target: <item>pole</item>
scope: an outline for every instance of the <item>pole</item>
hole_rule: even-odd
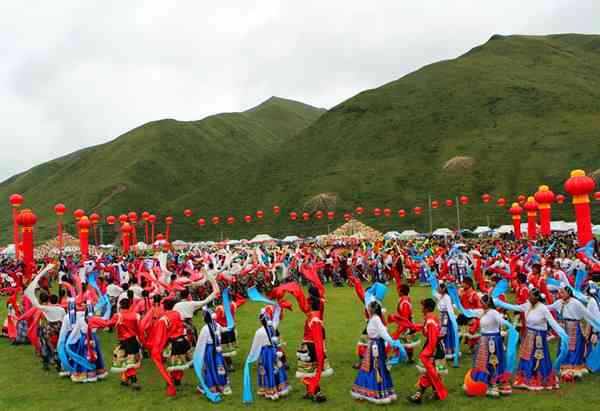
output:
[[[15,250],[15,260],[19,260],[19,230],[17,220],[17,207],[13,206],[12,208],[13,216],[13,239]]]
[[[429,233],[431,236],[433,232],[432,215],[431,196],[432,195],[429,195],[428,198],[428,204],[429,222]]]
[[[57,225],[58,223],[58,233],[59,251],[62,256],[63,248],[63,235],[62,220],[62,216],[60,216],[59,215]]]
[[[457,195],[455,202],[456,206],[457,218],[457,231],[460,236],[461,227],[460,226],[460,205],[458,196]]]

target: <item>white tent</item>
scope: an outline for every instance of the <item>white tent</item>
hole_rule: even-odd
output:
[[[419,233],[414,230],[405,230],[400,234],[402,238],[414,238],[419,236]]]
[[[283,241],[281,242],[291,243],[296,242],[301,240],[301,238],[297,236],[287,236],[281,240]]]
[[[515,230],[514,229],[512,225],[502,225],[495,231],[498,232],[500,234],[506,234],[511,233]]]
[[[453,236],[453,231],[447,228],[439,228],[434,231],[433,231],[432,235],[437,236],[445,236],[443,237]]]
[[[481,235],[487,233],[488,233],[493,230],[488,226],[478,226],[473,232],[474,234]]]
[[[387,240],[401,239],[401,234],[397,231],[390,231],[384,234],[384,239]]]
[[[269,235],[267,234],[258,234],[260,235],[256,235],[251,241],[250,239],[250,243],[258,243],[262,242],[277,241]]]
[[[600,225],[594,225],[592,228],[592,233],[596,235],[600,235]]]

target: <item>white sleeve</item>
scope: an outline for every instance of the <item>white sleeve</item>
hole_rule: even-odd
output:
[[[258,357],[263,346],[268,345],[268,339],[266,335],[266,331],[261,326],[255,333],[250,351],[248,357],[253,359]]]
[[[378,336],[386,341],[390,341],[394,339],[390,336],[386,328],[381,319],[378,315],[374,316],[373,317],[374,321],[374,325],[377,331]]]

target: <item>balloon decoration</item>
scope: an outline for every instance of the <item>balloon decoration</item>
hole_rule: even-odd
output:
[[[94,244],[99,246],[97,227],[101,220],[101,218],[97,213],[93,213],[89,216],[89,220],[91,224],[94,236]]]
[[[468,197],[464,195],[463,195],[459,197],[459,201],[461,205],[467,205],[469,201]]]
[[[512,215],[514,234],[516,239],[518,240],[522,238],[521,225],[521,215],[523,210],[518,202],[514,202],[508,212]]]
[[[152,244],[153,243],[155,242],[155,224],[157,219],[156,215],[152,214],[150,214],[148,218],[148,221],[151,225],[151,236],[150,240]]]
[[[129,254],[131,245],[131,234],[133,230],[133,227],[127,222],[125,222],[121,227],[122,239],[122,243],[123,253],[125,254]],[[149,221],[153,224],[150,220],[151,214],[149,217]],[[156,215],[155,217],[154,221],[156,219]]]
[[[563,194],[559,194],[556,196],[556,200],[557,204],[563,204],[565,202],[566,198]]]
[[[418,206],[416,207],[414,207],[413,210],[414,214],[419,215],[422,213],[422,208]]]
[[[540,229],[542,237],[547,237],[551,235],[551,205],[554,201],[555,197],[554,193],[551,191],[547,185],[540,185],[537,191],[534,195],[534,200],[538,203],[538,207],[540,216]]]
[[[201,219],[198,219],[197,223],[200,227],[204,227],[206,224],[206,220],[203,218],[199,218]]]
[[[482,201],[487,204],[488,203],[489,203],[491,199],[491,195],[490,195],[486,193],[482,195]]]
[[[440,204],[439,201],[435,200],[434,199],[431,203],[431,205],[432,209],[436,209],[439,208]]]
[[[388,208],[384,208],[383,213],[385,217],[390,217],[392,213],[392,210]]]
[[[501,197],[496,201],[497,206],[500,207],[504,207],[506,205],[506,201],[505,198]]]
[[[170,241],[171,229],[171,227],[174,221],[174,219],[172,216],[168,216],[165,218],[166,230],[165,234],[166,238],[166,241]]]
[[[79,241],[80,251],[81,255],[84,260],[88,258],[89,254],[89,230],[92,224],[86,215],[80,217],[79,221],[77,222],[77,226],[79,237]]]
[[[445,200],[445,203],[446,207],[453,207],[454,205],[454,201],[452,199],[449,199]]]
[[[81,209],[76,209],[73,213],[73,215],[76,221],[79,221],[84,215],[85,217],[85,211]]]
[[[62,219],[67,210],[65,205],[61,203],[54,205],[54,211],[57,217],[57,237],[59,245],[59,250],[62,255],[64,243],[63,245],[63,224]]]
[[[356,207],[355,211],[357,215],[362,215],[364,212],[364,208],[362,207]]]
[[[256,216],[258,219],[262,219],[264,216],[264,211],[260,210],[256,211]]]
[[[18,230],[19,225],[17,221],[18,211],[19,207],[21,207],[24,201],[24,197],[19,194],[14,194],[9,197],[9,202],[12,208],[13,230],[13,239],[15,250],[15,259],[19,259],[19,228]]]
[[[404,209],[400,209],[399,211],[398,209],[398,215],[401,219],[402,218],[406,217],[407,214],[405,210]]]
[[[585,246],[593,237],[592,232],[590,201],[589,196],[595,189],[595,183],[593,179],[585,174],[584,170],[572,170],[570,177],[564,184],[565,191],[572,196],[572,203],[575,209],[575,213],[578,232],[578,240],[581,247]]]
[[[293,222],[294,221],[297,219],[297,213],[293,211],[291,212],[290,213],[290,218]]]
[[[281,208],[279,206],[275,205],[274,207],[273,205],[273,211],[275,215],[279,215],[281,211]]]
[[[37,221],[37,216],[29,209],[23,209],[17,216],[17,224],[21,227],[22,235],[22,250],[24,266],[24,275],[27,280],[31,280],[35,266],[34,257],[34,245],[33,228]]]
[[[376,217],[380,217],[382,213],[381,209],[380,208],[377,208],[373,209],[373,215]]]
[[[328,210],[327,215],[328,220],[333,220],[335,216],[335,213],[333,211],[329,211]]]
[[[523,207],[527,213],[527,217],[528,239],[531,241],[535,241],[537,237],[537,233],[536,220],[537,215],[538,205],[533,196],[529,196]]]
[[[250,215],[245,215],[244,217],[244,221],[247,223],[251,223],[252,221],[252,216]]]
[[[193,216],[193,213],[191,209],[185,209],[183,213],[184,215],[184,217],[189,218]]]

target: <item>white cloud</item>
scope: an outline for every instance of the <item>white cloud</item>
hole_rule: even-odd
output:
[[[39,163],[86,146],[107,141],[145,122],[166,117],[189,120],[220,112],[246,109],[273,95],[297,99],[320,107],[330,107],[363,90],[381,85],[431,62],[456,56],[485,41],[493,34],[542,34],[562,32],[592,32],[600,19],[600,6],[596,0],[464,1],[240,1],[167,2],[161,1],[104,1],[93,4],[74,1],[27,3],[27,7],[15,0],[0,5],[0,112],[2,116],[0,123],[0,180]]]

